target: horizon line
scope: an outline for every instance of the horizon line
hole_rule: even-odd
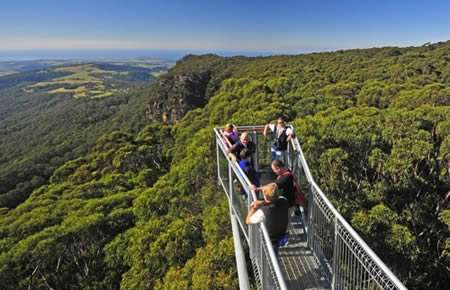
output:
[[[164,60],[178,60],[188,55],[200,55],[213,54],[224,57],[235,57],[239,56],[250,57],[263,57],[289,55],[301,55],[319,53],[328,53],[353,50],[364,49],[400,48],[419,47],[442,43],[449,42],[450,40],[442,40],[444,41],[426,42],[419,45],[406,45],[402,46],[396,45],[376,45],[365,47],[364,46],[343,48],[335,47],[307,47],[295,49],[223,49],[206,48],[204,49],[196,48],[123,48],[117,47],[97,48],[26,48],[14,49],[10,48],[6,49],[0,48],[0,62],[17,61],[35,61],[68,60],[90,60],[113,59],[120,60],[142,58],[152,58]],[[123,52],[123,55],[107,55],[107,53],[120,53]],[[23,55],[27,53],[31,54],[34,53],[38,54],[43,53],[42,55]],[[52,51],[54,53],[62,53],[62,55],[51,55]],[[94,55],[86,55],[90,52],[95,53]],[[140,55],[137,53],[148,53],[145,55]],[[106,55],[98,54],[104,51]],[[76,53],[81,53],[81,55],[76,55]],[[153,55],[148,54],[153,52]]]
[[[432,41],[426,42],[419,44],[406,44],[402,45],[394,44],[365,45],[347,46],[307,46],[295,48],[283,49],[285,48],[275,49],[270,49],[264,48],[258,49],[254,48],[248,49],[244,48],[240,49],[232,48],[172,48],[139,47],[84,47],[75,47],[77,48],[64,47],[42,48],[43,47],[21,48],[0,48],[0,52],[33,51],[172,51],[176,52],[187,51],[203,51],[212,52],[216,51],[221,52],[285,52],[316,51],[320,52],[325,51],[350,50],[355,49],[386,48],[390,48],[394,47],[398,48],[419,47],[434,44],[442,43],[450,41],[450,40]]]

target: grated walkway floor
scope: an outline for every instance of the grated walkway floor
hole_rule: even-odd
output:
[[[279,260],[280,266],[283,272],[288,289],[331,289],[330,283],[327,279],[321,266],[317,259],[307,245],[307,239],[301,217],[296,215],[292,212],[288,229],[289,235],[289,242],[286,246],[279,248]],[[274,180],[274,177],[272,173],[267,171],[260,172],[262,185]]]
[[[289,244],[279,249],[279,258],[280,266],[284,273],[286,283],[289,289],[331,289],[329,283],[326,279],[320,264],[307,245],[306,238],[306,234],[300,217],[296,216],[292,214],[288,231],[289,231]]]

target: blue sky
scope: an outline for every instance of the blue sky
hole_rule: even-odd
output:
[[[310,0],[285,1],[227,0],[92,0],[37,0],[0,0],[0,50],[34,49],[180,49],[249,51],[313,51],[380,46],[399,46],[420,45],[426,42],[450,40],[450,1],[382,0],[336,0],[332,1]]]

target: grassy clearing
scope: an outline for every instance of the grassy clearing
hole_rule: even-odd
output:
[[[105,79],[112,79],[116,75],[123,75],[123,72],[119,72],[100,69],[93,64],[83,64],[81,65],[67,66],[55,68],[55,72],[65,72],[70,74],[66,76],[53,79],[49,81],[41,82],[27,86],[24,90],[25,92],[46,91],[51,94],[71,94],[75,98],[82,98],[86,97],[93,98],[101,98],[113,95],[117,90],[106,86],[104,82]]]
[[[166,72],[152,72],[152,76],[154,76],[156,78],[165,73]]]

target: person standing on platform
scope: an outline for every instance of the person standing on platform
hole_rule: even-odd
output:
[[[277,186],[280,196],[283,196],[288,202],[290,207],[295,205],[294,177],[289,169],[285,168],[283,163],[279,160],[274,160],[271,164],[271,168],[275,175],[277,176],[274,182]],[[252,185],[250,190],[259,191],[264,187],[259,187]]]
[[[279,117],[276,124],[269,124],[265,125],[263,133],[264,137],[266,137],[269,129],[272,131],[273,137],[273,142],[271,146],[271,150],[272,160],[280,160],[286,163],[287,161],[287,152],[288,144],[294,136],[294,131],[290,126],[286,126],[284,118]]]

